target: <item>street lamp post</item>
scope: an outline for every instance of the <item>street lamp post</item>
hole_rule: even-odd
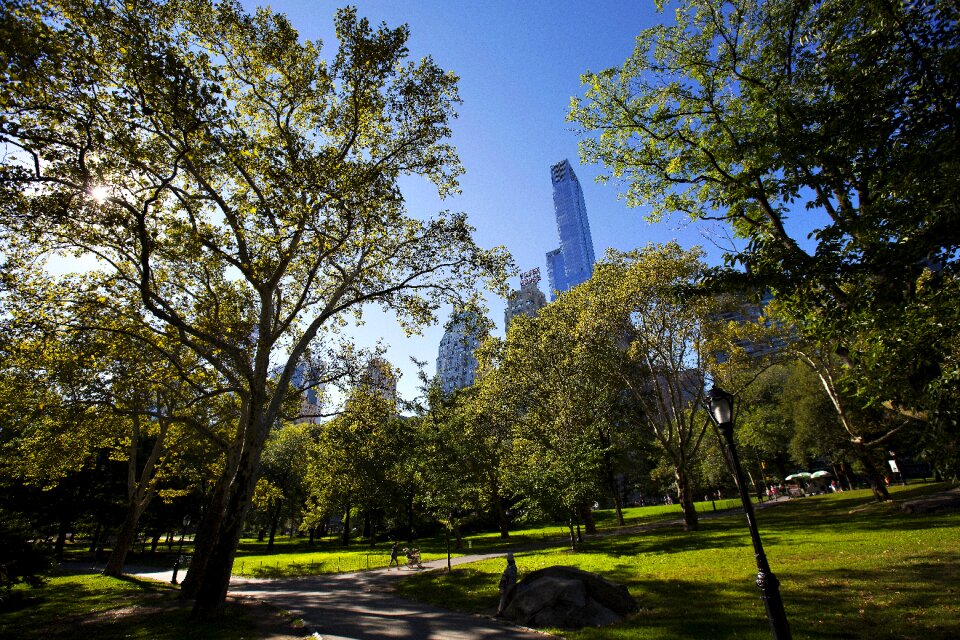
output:
[[[770,569],[757,528],[753,506],[746,485],[733,438],[734,413],[733,408],[733,396],[715,385],[708,393],[709,413],[725,441],[729,461],[732,468],[743,505],[754,549],[758,571],[756,582],[760,590],[774,640],[791,640],[791,633],[780,594],[778,580]]]
[[[182,527],[177,558],[176,558],[171,581],[171,584],[177,585],[178,583],[177,577],[181,562],[182,557],[182,552],[186,528],[189,526],[190,522],[189,516],[185,516],[182,522]]]

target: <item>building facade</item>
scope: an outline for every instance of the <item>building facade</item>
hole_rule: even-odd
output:
[[[391,364],[382,357],[374,357],[368,362],[365,371],[361,374],[360,386],[374,395],[378,395],[391,404],[397,402],[397,376]]]
[[[538,285],[540,278],[540,269],[534,269],[521,274],[521,288],[510,293],[504,319],[504,328],[508,328],[512,319],[519,315],[525,315],[529,317],[535,317],[539,311],[546,305],[546,298],[544,293],[539,289]]]
[[[473,352],[479,344],[479,339],[470,329],[469,315],[454,315],[451,320],[451,324],[440,341],[437,363],[437,375],[443,394],[449,394],[458,389],[472,385],[475,380],[477,365]]]
[[[564,160],[551,167],[554,207],[560,241],[560,246],[546,254],[549,284],[551,292],[551,300],[556,300],[557,293],[566,291],[592,277],[595,258],[593,245],[583,193],[579,182],[568,160]]]

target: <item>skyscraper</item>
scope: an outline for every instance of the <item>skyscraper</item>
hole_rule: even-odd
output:
[[[505,318],[504,327],[507,328],[513,318],[519,315],[525,315],[534,318],[540,310],[546,305],[546,299],[544,293],[539,290],[538,284],[540,280],[540,270],[537,268],[521,274],[521,289],[512,291],[509,295],[507,307],[505,311]]]
[[[551,251],[546,254],[551,300],[556,300],[556,293],[566,291],[590,278],[592,274],[595,259],[591,233],[582,190],[578,180],[569,162],[565,159],[551,167],[554,207],[560,240],[560,247]]]
[[[445,333],[440,344],[437,362],[437,373],[443,393],[448,394],[457,389],[472,385],[475,379],[477,362],[472,353],[480,342],[470,327],[470,317],[465,314],[454,314],[449,328]]]

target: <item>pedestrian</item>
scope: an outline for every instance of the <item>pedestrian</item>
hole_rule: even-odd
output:
[[[507,557],[507,565],[502,575],[499,585],[500,600],[496,616],[501,618],[512,596],[517,579],[518,573],[513,554],[508,552]]]
[[[392,567],[395,562],[399,570],[400,568],[398,557],[399,553],[399,542],[395,540],[391,549],[391,559],[388,568]]]

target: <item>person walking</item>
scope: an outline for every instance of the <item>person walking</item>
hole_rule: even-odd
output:
[[[391,549],[391,559],[387,569],[391,568],[395,562],[399,571],[400,567],[398,558],[399,554],[399,542],[395,540]]]

